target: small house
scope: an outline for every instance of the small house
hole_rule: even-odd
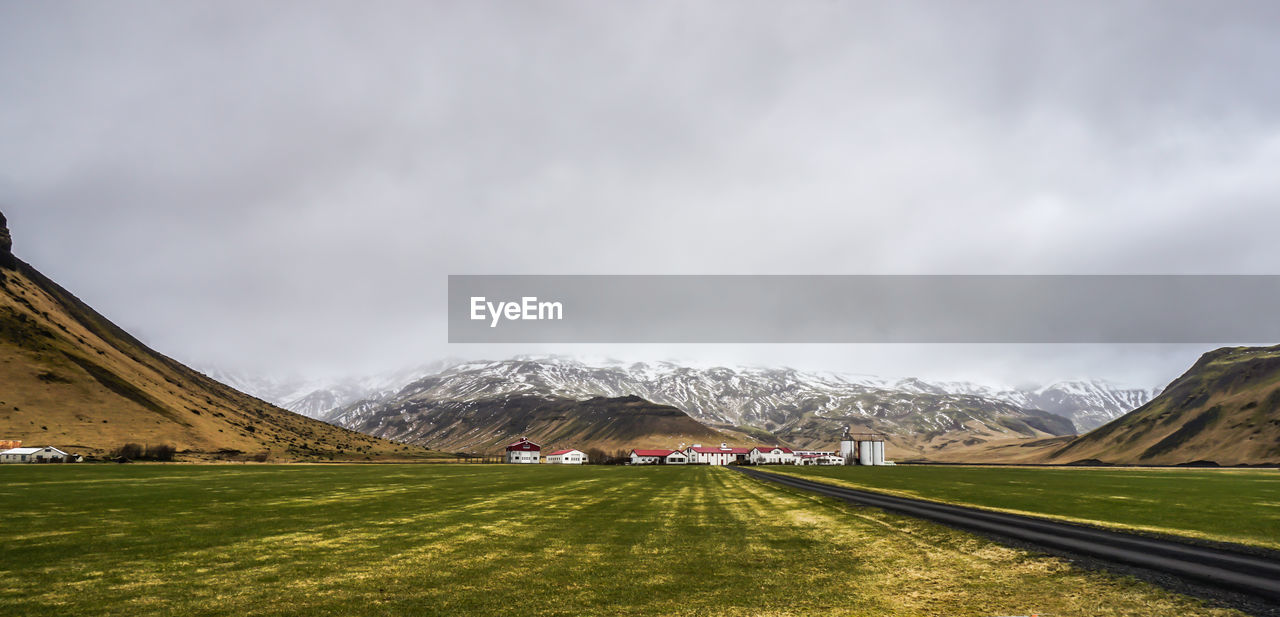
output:
[[[545,458],[545,462],[549,464],[577,464],[579,465],[588,463],[588,458],[586,454],[579,450],[573,449],[562,449],[549,453]]]
[[[658,464],[666,464],[669,456],[676,451],[665,449],[633,449],[630,454],[630,464],[635,465]]]
[[[0,463],[38,463],[61,462],[74,462],[79,458],[51,446],[44,447],[23,447],[8,449],[0,453]]]

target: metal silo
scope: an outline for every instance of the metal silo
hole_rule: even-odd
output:
[[[843,458],[846,465],[853,464],[857,458],[857,442],[854,440],[849,431],[849,426],[845,426],[843,434],[840,443],[839,455]]]
[[[870,441],[859,441],[859,464],[864,465],[874,465],[874,442]]]

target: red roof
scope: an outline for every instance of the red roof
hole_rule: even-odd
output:
[[[546,456],[555,456],[567,454],[576,451],[573,449],[564,449],[558,450],[550,453]]]
[[[638,456],[661,457],[665,457],[675,452],[674,450],[658,449],[635,449],[631,451]]]
[[[541,447],[537,444],[527,440],[527,438],[523,438],[520,440],[505,447],[507,451],[540,451]]]
[[[764,453],[771,453],[774,449],[779,450],[783,453],[790,454],[794,453],[791,449],[783,447],[777,446],[770,447],[757,447],[753,449],[758,450]]]

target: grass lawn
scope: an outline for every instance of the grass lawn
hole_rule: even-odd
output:
[[[907,496],[1048,516],[1112,526],[1257,545],[1280,549],[1280,471],[1269,469],[1245,470],[1179,469],[968,467],[932,466],[852,467],[769,467],[768,471],[776,471]]]
[[[9,506],[0,529],[0,615],[492,615],[1015,615],[1036,611],[1057,615],[1238,615],[1128,579],[1074,569],[1057,559],[1027,555],[954,530],[756,482],[729,469],[455,465],[135,465],[0,466],[0,496]]]

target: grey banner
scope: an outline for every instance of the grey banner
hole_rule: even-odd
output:
[[[452,275],[448,282],[449,343],[1183,343],[1280,342],[1280,275],[1012,275],[688,276],[668,275]]]

